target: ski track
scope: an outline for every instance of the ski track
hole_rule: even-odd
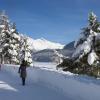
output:
[[[13,76],[9,73],[3,70],[1,70],[0,73],[0,100],[71,100],[69,99],[60,93],[44,86],[37,84],[33,83],[29,80],[26,80],[26,85],[24,86],[21,85],[21,79],[19,77]]]

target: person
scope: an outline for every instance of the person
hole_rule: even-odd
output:
[[[22,80],[22,85],[25,85],[26,75],[27,77],[26,66],[27,68],[26,62],[27,61],[23,60],[19,68],[18,73],[20,73],[20,76]]]
[[[2,66],[0,63],[0,69],[1,71],[1,66]]]

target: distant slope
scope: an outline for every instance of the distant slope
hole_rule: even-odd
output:
[[[63,49],[73,50],[74,49],[74,45],[75,41],[70,42],[69,44],[65,45]]]
[[[52,62],[58,59],[59,59],[55,53],[54,54],[54,50],[50,49],[44,49],[46,50],[42,50],[37,52],[33,54],[33,59],[34,61],[45,62]]]
[[[54,62],[58,59],[60,58],[55,54],[55,53],[53,49],[44,49],[46,50],[42,50],[35,53],[33,53],[33,59],[34,61],[45,62]],[[72,42],[68,44],[62,49],[56,49],[56,51],[60,54],[61,54],[66,57],[71,57],[74,51],[74,42]]]

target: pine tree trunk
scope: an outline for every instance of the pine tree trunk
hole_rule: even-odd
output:
[[[2,54],[1,56],[1,65],[2,63]]]
[[[4,55],[0,55],[2,56],[1,59],[2,57],[1,63],[4,64]]]
[[[93,36],[93,50],[95,50],[95,36]]]
[[[8,59],[8,60],[10,64],[12,63],[11,58],[10,56]]]

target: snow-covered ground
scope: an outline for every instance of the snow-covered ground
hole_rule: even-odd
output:
[[[34,62],[33,67],[37,67],[42,69],[55,70],[56,70],[56,68],[57,64],[53,62]]]
[[[75,75],[69,72],[64,72],[59,70],[57,71],[55,67],[56,67],[54,63],[34,63],[34,67],[27,68],[28,75],[25,87],[21,86],[21,84],[19,76],[17,70],[18,72],[18,66],[10,65],[1,66],[3,67],[0,74],[1,74],[0,77],[0,97],[3,98],[2,100],[20,100],[20,98],[26,100],[34,100],[32,99],[39,100],[76,100],[100,100],[100,80],[98,79],[92,78],[85,76],[81,76]],[[50,68],[46,68],[46,66],[48,67]],[[7,98],[6,96],[7,94]],[[9,96],[9,99],[8,98]]]
[[[43,85],[39,83],[35,83],[31,80],[29,79],[31,78],[27,78],[26,86],[22,86],[21,83],[21,81],[17,72],[18,66],[17,68],[13,66],[6,66],[6,68],[2,68],[2,70],[0,72],[0,100],[70,100],[70,99],[66,97],[62,94],[59,92],[55,90],[49,89],[51,88],[46,87]],[[12,69],[11,71],[13,71],[11,74],[10,71],[10,69]],[[13,67],[11,68],[9,67]],[[9,72],[8,70],[9,68]]]

